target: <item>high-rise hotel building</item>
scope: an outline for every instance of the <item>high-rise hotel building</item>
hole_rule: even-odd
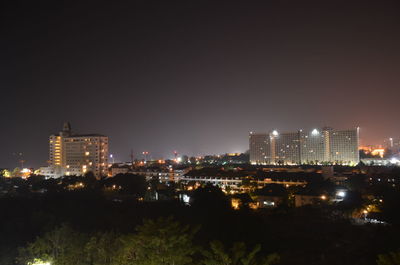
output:
[[[270,135],[272,157],[271,161],[275,164],[300,164],[300,147],[299,132],[290,132],[278,133],[275,129]]]
[[[270,164],[270,155],[271,157],[270,148],[270,143],[269,136],[265,133],[256,133],[250,132],[249,138],[250,152],[250,160],[255,164]]]
[[[65,122],[63,129],[60,133],[49,136],[49,145],[50,149],[49,152],[50,166],[60,175],[83,175],[88,172],[93,172],[95,176],[99,176],[106,175],[108,166],[108,137],[100,134],[76,134],[72,133],[70,124]]]
[[[280,133],[275,130],[268,134],[250,134],[250,160],[251,164],[291,165],[306,164],[331,164],[354,165],[359,164],[359,154],[358,150],[359,142],[359,129],[339,130],[335,130],[328,127],[320,129],[314,129],[310,131],[300,130],[296,132],[286,132]],[[256,141],[258,138],[252,136],[265,135],[266,142]],[[261,143],[266,159],[260,159],[263,155],[259,152]]]
[[[348,130],[335,131],[333,130],[329,132],[329,140],[330,146],[329,144],[330,161],[337,164],[342,164],[342,163],[346,164],[353,163],[357,164],[359,161],[359,149],[358,151],[359,143],[359,129],[350,129]]]

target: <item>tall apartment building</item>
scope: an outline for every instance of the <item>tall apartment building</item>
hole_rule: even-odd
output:
[[[270,143],[269,136],[265,133],[255,133],[251,132],[249,136],[250,154],[250,163],[253,164],[270,164]]]
[[[93,172],[95,176],[107,175],[108,161],[108,137],[100,134],[76,134],[72,133],[70,124],[65,122],[63,129],[60,133],[51,135],[49,138],[49,145],[50,149],[49,152],[50,164],[53,169],[61,175],[83,175],[88,172]]]
[[[330,161],[337,164],[353,164],[359,162],[359,149],[358,151],[359,143],[359,129],[351,129],[347,130],[336,131],[332,130],[329,134],[330,138]]]
[[[326,134],[318,129],[313,129],[312,131],[308,131],[300,130],[300,150],[301,164],[317,164],[329,161],[327,154],[328,152],[326,151],[329,146],[326,141]]]
[[[255,154],[257,150],[253,149],[257,146],[250,141],[250,162],[253,164],[283,164],[287,165],[304,164],[323,164],[325,163],[332,164],[355,165],[359,163],[359,155],[358,151],[359,139],[359,129],[339,130],[335,130],[328,127],[320,129],[314,129],[310,131],[300,130],[296,132],[290,132],[280,133],[275,130],[269,134],[265,147],[271,149],[265,152],[268,158],[262,163],[255,159]]]
[[[277,131],[273,131],[270,135],[271,143],[271,152],[273,153],[272,160],[274,164],[280,164],[295,165],[300,163],[300,143],[299,132],[290,132],[278,133]]]
[[[384,142],[384,147],[388,149],[389,152],[393,155],[400,155],[400,136],[399,138],[395,138],[391,137],[392,138],[385,139]]]

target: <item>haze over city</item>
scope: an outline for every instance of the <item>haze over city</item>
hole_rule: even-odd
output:
[[[109,6],[107,2],[97,1],[93,4],[78,2],[27,2],[9,2],[2,10],[1,73],[0,86],[5,96],[0,107],[2,128],[0,160],[3,166],[12,168],[18,165],[18,153],[22,152],[28,168],[45,165],[48,158],[48,136],[60,130],[64,121],[71,122],[73,131],[80,133],[99,133],[109,136],[111,153],[120,161],[128,160],[132,148],[136,157],[141,158],[141,152],[149,151],[153,157],[172,157],[174,150],[187,155],[217,154],[229,152],[245,152],[248,148],[248,131],[268,131],[274,129],[284,131],[327,126],[338,128],[352,128],[360,125],[361,142],[367,144],[379,144],[387,137],[398,137],[400,133],[398,118],[400,41],[398,32],[399,26],[398,5],[396,1],[372,2],[333,1],[329,3],[317,1],[304,1],[300,3],[268,2],[245,5],[239,2],[192,1],[173,4],[169,1],[139,1]]]

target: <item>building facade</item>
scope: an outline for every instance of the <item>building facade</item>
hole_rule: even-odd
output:
[[[269,164],[271,163],[270,159],[271,155],[270,150],[270,143],[269,136],[265,133],[255,133],[251,132],[249,136],[250,154],[250,163],[253,164]]]
[[[313,129],[312,131],[308,131],[300,130],[300,148],[301,164],[318,164],[329,161],[329,158],[327,158],[327,150],[329,146],[326,142],[326,134],[321,131],[317,129]]]
[[[329,134],[330,148],[330,161],[336,164],[345,164],[347,165],[358,164],[359,160],[359,149],[358,151],[359,143],[359,129],[351,129],[347,130],[336,131],[332,130]]]
[[[300,141],[299,132],[290,132],[278,133],[277,131],[273,131],[270,135],[271,143],[271,148],[274,155],[273,158],[273,162],[276,164],[295,165],[300,163]]]
[[[389,151],[391,155],[398,156],[400,155],[400,137],[395,138],[391,137],[392,138],[385,139],[384,144],[385,148]]]
[[[327,127],[320,129],[314,129],[310,131],[300,130],[296,132],[290,132],[280,133],[275,130],[268,134],[269,137],[256,138],[266,134],[257,134],[254,138],[254,134],[250,134],[250,140],[249,144],[250,152],[250,164],[257,164],[285,165],[308,164],[314,165],[329,164],[354,165],[359,164],[359,154],[358,150],[359,142],[359,129],[337,130]],[[266,139],[266,143],[262,142]],[[264,160],[260,159],[264,156]]]
[[[108,137],[100,134],[76,134],[72,133],[70,124],[65,122],[63,129],[60,133],[49,136],[49,156],[50,166],[56,169],[56,171],[63,175],[83,175],[88,172],[92,172],[97,177],[107,175],[108,163]]]

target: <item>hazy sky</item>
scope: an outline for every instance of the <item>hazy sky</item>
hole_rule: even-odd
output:
[[[190,155],[245,151],[248,147],[248,131],[265,131],[276,128],[282,131],[329,125],[336,128],[361,127],[361,135],[363,143],[379,143],[383,138],[400,136],[400,15],[399,1],[195,1],[144,1],[113,1],[11,1],[1,8],[0,67],[1,107],[0,167],[16,167],[18,158],[12,153],[23,152],[27,167],[45,165],[48,158],[48,135],[60,130],[64,121],[70,121],[75,132],[86,133],[101,133],[110,136],[110,148],[117,160],[128,160],[132,148],[137,156],[144,150],[151,152],[153,157],[172,156],[173,150]]]

